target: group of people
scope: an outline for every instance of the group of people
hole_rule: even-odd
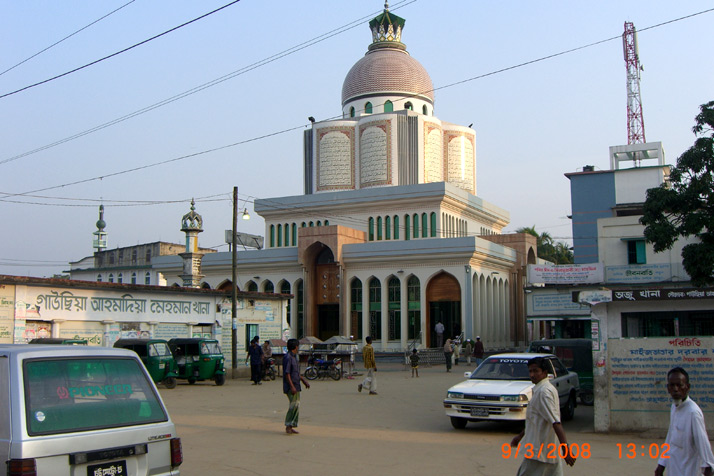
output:
[[[446,365],[446,371],[451,373],[452,363],[452,356],[454,365],[459,365],[460,353],[462,344],[458,336],[452,340],[448,337],[443,347]],[[466,351],[467,363],[470,364],[472,356],[476,358],[476,364],[478,365],[482,362],[484,354],[484,348],[483,343],[478,335],[475,342],[467,340],[465,351]]]
[[[259,336],[255,336],[250,342],[248,350],[248,359],[250,360],[251,374],[251,380],[254,385],[260,385],[265,375],[266,365],[269,365],[269,359],[272,358],[272,348],[269,340],[266,340],[262,346],[259,343]]]

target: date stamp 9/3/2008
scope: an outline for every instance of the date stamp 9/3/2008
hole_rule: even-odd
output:
[[[503,459],[514,458],[521,456],[531,459],[535,458],[540,459],[544,457],[548,459],[565,458],[569,456],[575,459],[580,458],[587,459],[592,456],[590,444],[586,443],[581,444],[573,443],[568,445],[564,444],[557,445],[553,443],[536,445],[529,443],[512,447],[507,443],[502,444],[502,455]],[[666,443],[661,444],[653,443],[649,445],[638,445],[634,443],[616,443],[619,458],[634,459],[638,457],[656,459],[664,458],[669,459],[669,445]]]
[[[575,459],[580,458],[586,459],[591,457],[591,452],[590,445],[586,443],[582,444],[573,443],[569,445],[563,444],[556,445],[555,443],[543,444],[543,443],[538,446],[528,443],[512,447],[508,443],[502,444],[502,457],[506,459],[513,457],[517,459],[520,455],[526,458],[531,459],[535,458],[539,459],[543,457],[547,459],[566,458],[568,455]]]

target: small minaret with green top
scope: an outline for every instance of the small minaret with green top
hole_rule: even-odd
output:
[[[104,208],[102,203],[99,208],[99,219],[96,223],[97,230],[93,234],[94,237],[93,242],[93,246],[96,252],[100,252],[107,248],[107,234],[104,230],[106,223],[103,218],[104,212]]]
[[[205,276],[200,274],[203,254],[198,252],[198,234],[203,231],[202,226],[203,223],[201,215],[195,211],[195,201],[192,199],[190,212],[184,215],[182,219],[182,226],[181,230],[186,234],[186,252],[178,254],[183,260],[183,272],[180,276],[183,282],[183,286],[196,288],[200,287],[201,279]]]
[[[369,25],[372,32],[373,42],[368,48],[369,51],[379,48],[393,48],[402,50],[406,50],[406,45],[401,42],[401,36],[406,20],[389,12],[388,2],[385,2],[384,8],[384,12],[370,21]]]

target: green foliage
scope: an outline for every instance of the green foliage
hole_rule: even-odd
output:
[[[537,253],[539,258],[547,260],[557,264],[572,264],[574,261],[574,256],[568,244],[564,242],[555,242],[551,235],[547,232],[543,232],[539,234],[536,230],[535,225],[531,227],[521,227],[516,230],[517,233],[527,233],[537,238]]]
[[[652,243],[656,252],[671,249],[679,237],[697,237],[699,242],[686,245],[682,252],[682,264],[696,286],[701,286],[714,283],[714,100],[700,106],[700,113],[696,116],[693,131],[698,137],[692,146],[680,156],[670,174],[670,183],[647,191],[647,196],[644,206],[644,213],[640,221],[645,227],[644,234],[647,241]]]

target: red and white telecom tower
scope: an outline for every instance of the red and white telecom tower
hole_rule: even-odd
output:
[[[639,57],[636,31],[633,23],[629,22],[624,22],[624,32],[622,36],[624,57],[626,65],[627,75],[627,114],[628,144],[646,143],[640,89],[640,71],[643,69],[639,61]]]

